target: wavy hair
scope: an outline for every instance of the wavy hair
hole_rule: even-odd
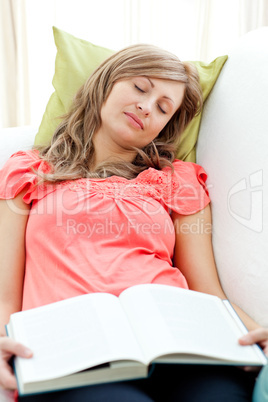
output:
[[[51,167],[51,172],[43,175],[42,179],[54,182],[65,180],[70,180],[84,177],[89,178],[101,178],[116,175],[130,179],[135,177],[142,171],[150,167],[161,170],[166,166],[170,166],[175,157],[175,147],[179,137],[187,125],[200,111],[202,107],[202,92],[200,87],[198,72],[193,64],[181,61],[171,53],[152,45],[139,44],[130,46],[115,53],[103,62],[92,74],[78,91],[75,96],[71,107],[57,128],[52,138],[50,145],[37,147],[40,157],[46,161]],[[127,79],[135,76],[144,76],[177,81],[185,84],[185,90],[182,104],[159,134],[156,139],[142,149],[135,149],[138,156],[131,162],[106,162],[94,167],[94,158],[95,152],[92,139],[94,134],[101,126],[101,107],[108,97],[115,82],[123,79]]]

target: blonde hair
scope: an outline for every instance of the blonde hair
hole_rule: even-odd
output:
[[[181,133],[196,114],[198,114],[202,106],[202,93],[200,88],[198,72],[194,66],[189,63],[181,62],[175,55],[152,45],[139,44],[130,46],[112,55],[97,68],[76,94],[71,107],[56,130],[49,146],[39,147],[40,157],[47,161],[52,168],[51,173],[43,175],[43,179],[54,182],[62,180],[76,179],[83,177],[106,177],[112,175],[117,175],[130,179],[135,177],[142,171],[150,167],[161,169],[166,166],[170,166],[175,157],[175,145]],[[93,170],[94,156],[95,152],[92,140],[94,133],[101,127],[101,107],[108,97],[115,82],[135,76],[142,76],[178,81],[185,84],[185,91],[183,100],[181,105],[155,140],[142,149],[136,149],[137,155],[133,162],[104,162]]]

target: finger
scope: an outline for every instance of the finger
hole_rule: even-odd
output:
[[[263,350],[264,353],[267,357],[268,355],[268,340],[267,340],[265,341],[264,341],[260,343],[259,344]]]
[[[264,340],[268,339],[268,330],[264,328],[259,328],[249,332],[238,340],[241,345],[248,345],[260,342]]]
[[[249,372],[256,372],[256,373],[260,371],[260,367],[256,366],[244,366],[243,369],[244,371]]]
[[[15,376],[12,371],[10,366],[7,364],[2,364],[0,367],[0,386],[5,389],[12,390],[18,389],[17,388],[17,384]]]
[[[7,337],[4,337],[0,339],[0,348],[2,351],[3,352],[7,352],[11,354],[12,356],[13,354],[15,355],[26,358],[32,357],[33,354],[31,350],[23,345],[19,343],[14,341],[11,339]]]

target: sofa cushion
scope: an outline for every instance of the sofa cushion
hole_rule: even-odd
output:
[[[208,184],[212,202],[213,224],[213,240],[216,261],[223,287],[229,299],[238,304],[259,323],[268,327],[268,159],[268,76],[267,72],[268,60],[268,26],[249,33],[242,37],[231,51],[228,58],[204,108],[197,148],[197,162],[203,166],[208,174]]]

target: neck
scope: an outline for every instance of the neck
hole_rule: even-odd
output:
[[[136,158],[137,152],[133,150],[128,149],[124,149],[116,147],[116,145],[112,145],[108,143],[99,143],[97,135],[93,138],[94,152],[94,162],[92,168],[94,170],[101,164],[105,162],[109,162],[113,163],[120,162],[131,162]]]

